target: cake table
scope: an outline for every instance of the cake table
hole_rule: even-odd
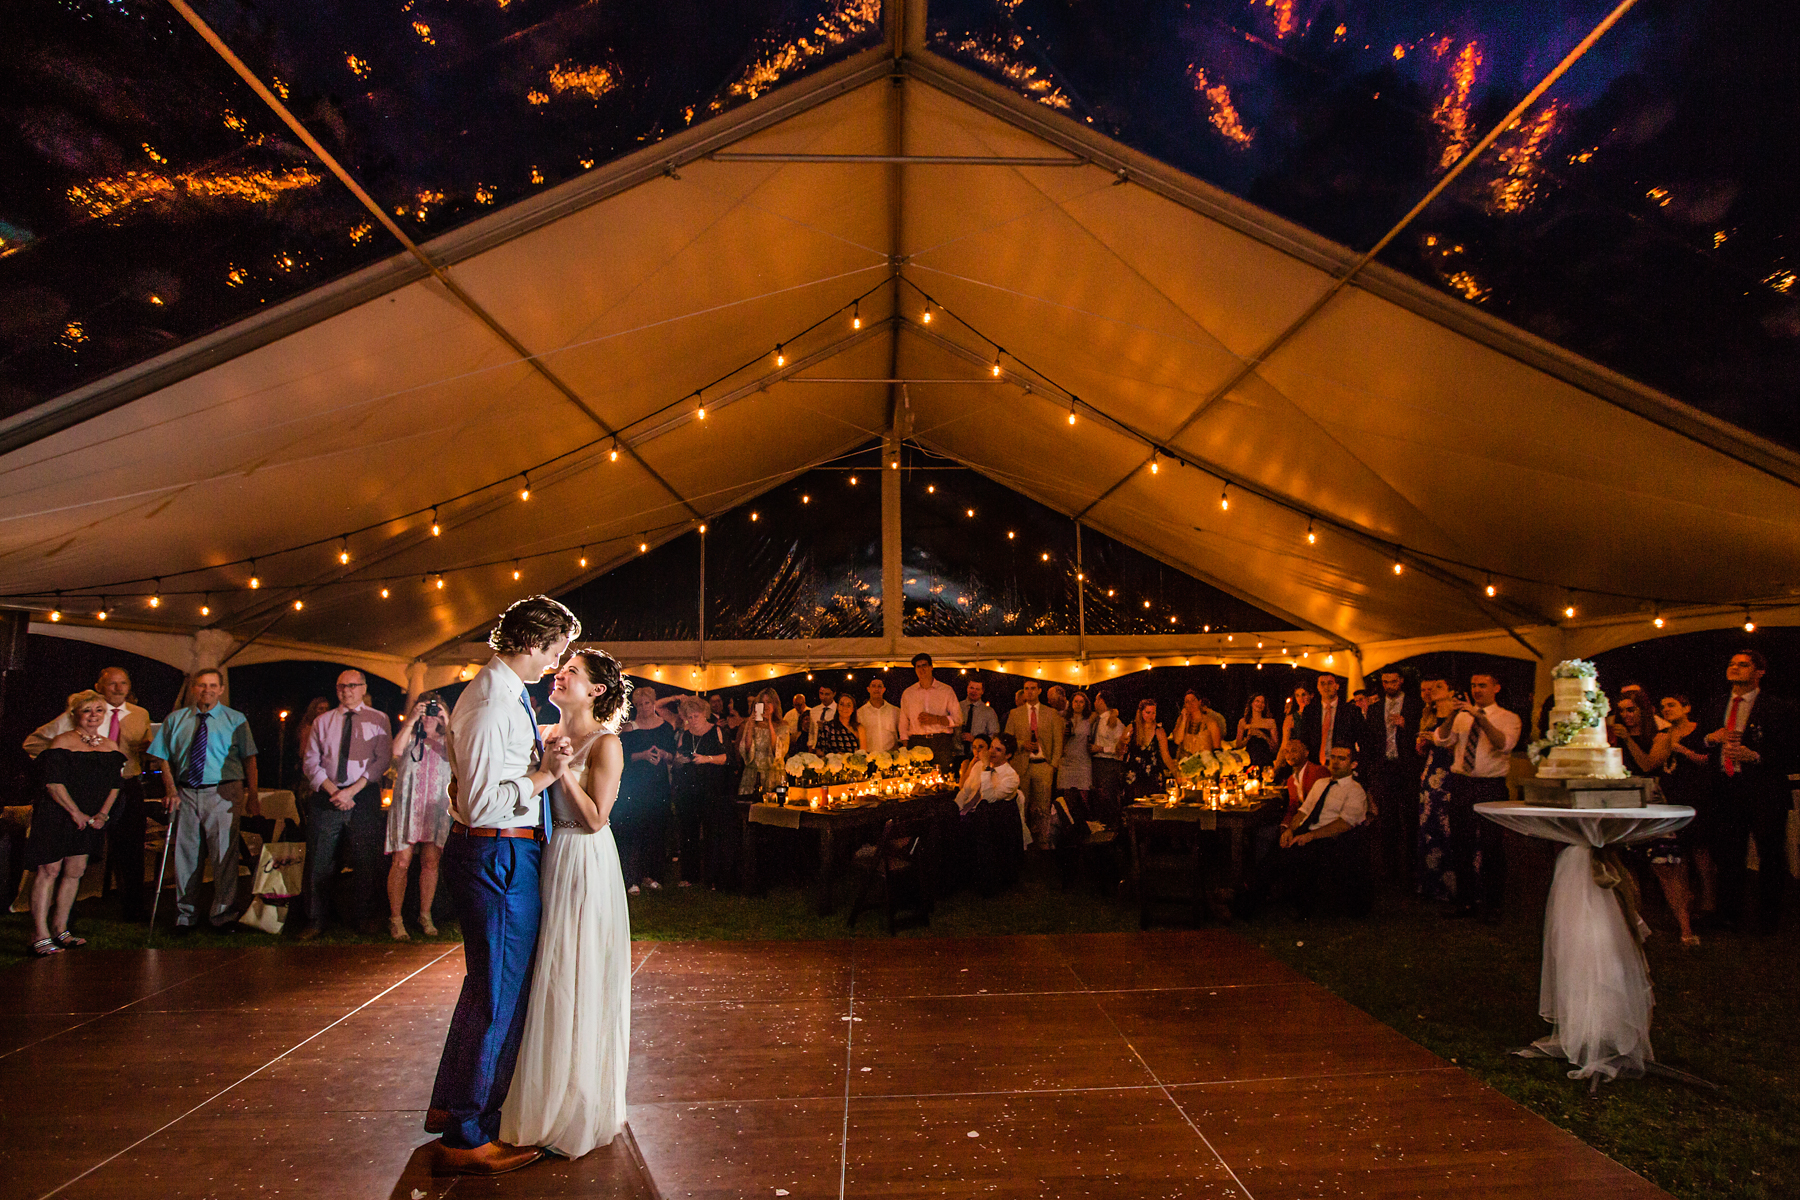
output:
[[[1545,917],[1539,1012],[1554,1028],[1520,1055],[1563,1059],[1575,1066],[1569,1077],[1590,1080],[1591,1088],[1620,1076],[1637,1077],[1647,1072],[1678,1074],[1656,1068],[1649,1035],[1653,996],[1641,942],[1642,923],[1618,888],[1629,875],[1613,848],[1664,836],[1690,823],[1696,812],[1691,806],[1651,805],[1634,808],[1581,809],[1540,806],[1512,801],[1477,804],[1475,812],[1519,834],[1566,843],[1557,860]]]

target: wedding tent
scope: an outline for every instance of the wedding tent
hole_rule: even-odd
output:
[[[827,4],[753,85],[608,159],[559,165],[555,178],[437,232],[407,215],[444,197],[373,195],[323,105],[287,104],[277,37],[211,5],[175,5],[168,33],[212,73],[212,107],[284,144],[287,166],[333,203],[367,259],[333,277],[283,285],[228,320],[46,396],[11,392],[0,429],[0,553],[8,605],[32,611],[31,631],[105,642],[177,664],[323,658],[445,681],[475,662],[491,614],[525,592],[564,593],[678,537],[728,538],[756,497],[861,446],[882,446],[882,595],[900,596],[905,479],[926,458],[957,463],[1272,615],[1287,652],[1355,674],[1427,649],[1462,648],[1550,662],[1667,632],[1800,617],[1800,453],[1496,316],[1475,281],[1429,280],[1316,232],[1103,131],[1029,53],[1006,61],[911,1]],[[900,660],[925,647],[946,661],[1092,677],[1104,657],[1130,668],[1192,659],[1249,661],[1253,632],[971,637],[910,636],[901,605],[887,604],[874,637],[778,641],[652,641],[613,647],[633,668],[718,685],[745,671]],[[1427,200],[1434,182],[1397,179],[1383,244],[1461,235]],[[1200,65],[1194,94],[1210,135],[1231,140],[1229,79]],[[584,86],[561,64],[519,110],[552,109]],[[1544,36],[1535,83],[1606,13]],[[1476,139],[1513,112],[1501,104],[1463,137],[1471,171],[1482,169]],[[54,319],[76,361],[99,322]],[[1520,90],[1511,135],[1548,103]],[[58,243],[9,245],[7,270]],[[1248,6],[1254,20],[1300,17],[1286,4]],[[128,224],[130,196],[91,223]]]

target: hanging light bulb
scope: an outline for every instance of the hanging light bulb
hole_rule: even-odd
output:
[[[1160,452],[1153,450],[1153,454],[1150,466],[1150,470],[1153,475],[1159,473],[1160,469]]]
[[[1485,587],[1485,594],[1490,598],[1497,596],[1497,588],[1494,582],[1491,573],[1487,577]]]
[[[445,586],[445,578],[440,572],[435,579],[435,585],[438,590],[442,590]]]
[[[1002,372],[1002,367],[1001,356],[1003,352],[996,346],[996,356],[994,361],[991,366],[991,375],[997,378],[1001,376]]]
[[[1394,575],[1399,576],[1404,573],[1404,565],[1397,556],[1392,563],[1391,568]]]
[[[380,598],[385,600],[390,598],[390,589],[385,586],[380,589]]]
[[[49,620],[52,622],[61,622],[63,614],[59,608],[53,608],[49,614]]]
[[[519,494],[519,498],[523,502],[529,501],[531,497],[531,491],[528,473],[522,473],[520,477],[521,481],[521,486]]]
[[[513,563],[512,577],[515,582],[521,580],[521,572],[518,560]]]
[[[786,362],[783,344],[778,344],[775,349],[774,354],[774,363],[777,368],[784,367]]]
[[[97,615],[97,619],[101,621],[106,621],[109,616],[109,607],[107,599],[102,597]]]
[[[759,520],[759,513],[755,511],[749,512],[749,519],[751,522],[755,522]]]
[[[706,408],[700,392],[698,390],[695,394],[695,398],[697,402],[696,416],[698,420],[705,421],[707,414]]]
[[[609,455],[609,461],[617,463],[619,455],[619,451],[617,438],[615,436]]]
[[[430,531],[433,536],[441,536],[441,526],[439,522],[438,509],[434,506],[431,513],[431,522]]]
[[[304,607],[304,600],[300,599],[293,600],[293,607],[295,611],[301,611]]]
[[[160,579],[155,579],[154,589],[148,600],[148,606],[153,609],[159,608],[161,604],[160,589]]]
[[[1075,397],[1071,396],[1069,410],[1067,416],[1067,423],[1072,426],[1076,424],[1076,401]]]
[[[1229,484],[1225,484],[1222,488],[1219,504],[1222,511],[1228,511],[1230,506],[1228,491]]]
[[[1755,632],[1756,626],[1749,610],[1747,606],[1745,609],[1745,619],[1743,625],[1745,632]]]
[[[862,323],[860,317],[860,305],[858,301],[853,307],[852,328],[855,330],[860,330]]]
[[[1204,624],[1203,627],[1203,633],[1211,633],[1211,628],[1210,624]]]
[[[581,554],[578,560],[578,566],[585,569],[588,565],[588,558],[585,551],[585,545],[581,549]]]
[[[1658,629],[1665,628],[1665,620],[1661,614],[1659,607],[1653,610],[1653,626]]]
[[[1317,541],[1317,536],[1315,530],[1313,521],[1309,518],[1306,534],[1306,539],[1309,545],[1315,545]]]
[[[261,580],[257,573],[256,564],[256,559],[251,559],[249,565],[250,565],[251,575],[248,586],[252,589],[259,589],[261,586]]]
[[[1563,616],[1567,619],[1572,619],[1576,616],[1577,608],[1572,603],[1565,606],[1563,610]]]
[[[931,305],[927,304],[923,311],[921,319],[922,324],[930,324],[933,318],[933,313]]]
[[[211,612],[210,605],[210,592],[203,597],[204,598],[199,610],[201,617],[209,617]]]
[[[704,535],[707,531],[707,525],[701,522],[698,526],[698,532]]]
[[[350,561],[351,557],[348,546],[347,535],[340,537],[340,550],[338,554],[338,559],[341,565],[347,565]]]
[[[649,549],[647,541],[643,542],[640,542],[638,549],[640,553],[647,553]]]

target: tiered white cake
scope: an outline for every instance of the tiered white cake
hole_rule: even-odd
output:
[[[1539,763],[1537,773],[1539,778],[1627,778],[1622,751],[1608,745],[1604,721],[1611,703],[1597,688],[1593,664],[1577,659],[1559,663],[1553,671],[1553,700],[1548,737],[1533,746],[1534,751],[1548,750]]]

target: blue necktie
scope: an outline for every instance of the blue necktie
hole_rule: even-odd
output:
[[[521,689],[521,702],[526,711],[537,754],[537,762],[533,765],[541,767],[544,753],[544,742],[537,723],[536,714],[528,690]],[[549,817],[551,805],[551,791],[556,785],[554,781],[539,796],[540,804],[539,821],[538,825],[543,842],[547,845],[552,827]]]
[[[211,712],[203,711],[195,711],[196,727],[187,753],[187,767],[188,787],[201,787],[205,785],[205,779],[209,740],[207,723]]]

